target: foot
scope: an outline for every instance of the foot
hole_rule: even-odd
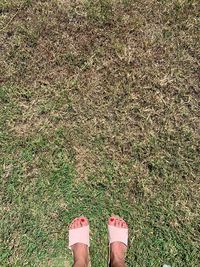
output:
[[[124,243],[117,241],[116,241],[110,244],[110,260],[111,266],[125,266],[125,257],[127,249],[126,243],[125,245]],[[123,219],[118,217],[112,216],[109,220],[108,225],[113,226],[120,229],[128,229],[128,225],[127,224]]]
[[[85,244],[81,243],[77,243],[73,245],[72,244],[71,248],[73,252],[74,260],[74,267],[76,266],[87,267],[88,265],[89,259],[88,250],[88,246]],[[85,217],[81,217],[79,218],[75,218],[72,222],[69,227],[69,231],[70,230],[79,228],[90,225],[89,224],[88,219]]]

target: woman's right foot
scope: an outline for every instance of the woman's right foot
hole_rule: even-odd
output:
[[[109,226],[113,226],[112,229],[114,229],[114,233],[108,233],[111,235],[117,235],[113,238],[114,239],[109,241],[113,242],[110,244],[110,266],[125,266],[125,257],[127,249],[128,227],[127,223],[121,218],[113,216],[111,217],[110,218],[108,224]],[[118,241],[117,242],[118,236],[120,240],[122,236],[122,238],[123,240]]]

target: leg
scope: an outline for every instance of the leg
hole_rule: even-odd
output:
[[[127,248],[127,247],[124,243],[120,242],[112,242],[110,246],[110,267],[125,267],[125,256]],[[109,221],[109,225],[114,226],[117,228],[125,228],[127,229],[128,227],[126,223],[123,219],[116,217],[111,217]]]
[[[87,247],[85,247],[86,245],[80,243],[76,243],[78,244],[73,245],[72,250],[73,250],[74,262],[73,267],[87,267],[88,265],[88,251]]]
[[[73,267],[87,267],[88,265],[89,259],[88,250],[88,246],[85,244],[81,243],[77,243],[73,245],[72,244],[71,248],[73,252],[74,262]],[[82,228],[80,227],[86,226],[89,224],[87,218],[83,217],[79,218],[74,219],[69,228],[70,230],[73,229]]]
[[[126,249],[124,244],[120,242],[115,242],[111,244],[111,248],[110,263],[110,267],[125,267],[125,255]]]
[[[114,263],[110,266],[113,267],[125,267],[125,263],[123,262],[117,262],[115,263]]]

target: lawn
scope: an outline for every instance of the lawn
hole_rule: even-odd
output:
[[[73,0],[0,0],[0,50],[0,204],[0,266],[52,266],[71,266],[72,258],[68,247],[68,225],[74,217],[83,215],[88,217],[91,225],[91,253],[92,267],[106,267],[108,249],[107,230],[107,220],[111,214],[121,215],[128,222],[130,231],[129,248],[127,255],[127,266],[132,267],[159,267],[166,264],[176,267],[200,267],[199,249],[200,245],[199,225],[200,211],[199,147],[200,127],[200,5],[199,0]]]

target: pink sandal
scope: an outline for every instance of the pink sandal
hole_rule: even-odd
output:
[[[89,222],[88,225],[79,227],[80,228],[69,229],[69,247],[70,251],[72,248],[71,248],[74,244],[81,243],[87,245],[88,252],[89,258],[89,263],[88,267],[91,267],[91,263],[90,259],[89,250],[90,243],[89,236]],[[83,221],[88,218],[84,218],[83,216],[82,221]],[[81,219],[80,217],[79,219]]]
[[[128,229],[124,228],[119,228],[115,226],[108,225],[109,239],[109,244],[113,243],[114,242],[121,242],[125,244],[127,247],[128,243]]]
[[[128,227],[125,221],[123,222],[126,224],[127,228],[121,228],[113,225],[109,225],[108,223],[109,242],[109,244],[110,244],[114,242],[121,242],[127,246],[128,244]],[[109,219],[112,220],[112,218],[119,219],[121,219],[116,216],[114,216]]]
[[[115,242],[121,242],[127,246],[128,246],[128,227],[125,221],[123,220],[124,223],[127,228],[123,228],[108,224],[108,228],[109,242],[109,247],[108,254],[109,252],[108,262],[108,266],[110,266],[110,245]],[[117,216],[114,216],[110,217],[109,221],[116,220],[114,219],[118,219],[122,220]]]
[[[87,245],[89,249],[90,244],[89,235],[89,225],[86,226],[83,226],[79,228],[74,229],[70,229],[69,232],[69,248],[70,250],[72,246],[77,243],[81,243]]]

